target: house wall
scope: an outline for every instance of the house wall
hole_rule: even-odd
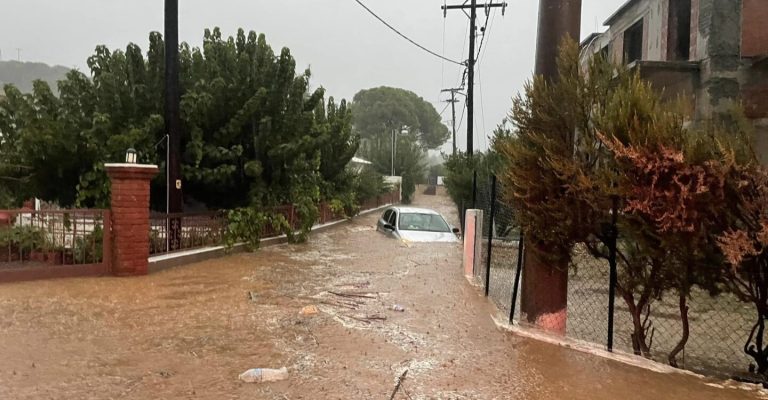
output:
[[[745,64],[741,58],[741,0],[699,0],[698,37],[697,51],[701,65],[701,91],[697,97],[697,111],[696,115],[698,119],[707,119],[718,113],[727,113],[741,94],[741,86],[744,81]]]
[[[695,107],[695,99],[698,88],[699,75],[697,70],[682,65],[678,68],[671,68],[668,66],[655,66],[652,64],[643,64],[640,69],[640,74],[641,78],[652,83],[654,88],[663,89],[661,93],[662,99],[666,101],[676,101],[681,100],[688,110],[692,111]]]
[[[623,62],[624,32],[641,18],[644,18],[644,40],[643,59],[646,63],[641,69],[641,73],[668,97],[679,95],[687,96],[694,111],[694,119],[700,121],[710,119],[719,114],[729,114],[736,102],[741,102],[747,115],[755,126],[757,150],[764,162],[768,165],[768,62],[761,58],[768,56],[768,30],[764,27],[768,19],[768,0],[691,0],[690,61],[699,66],[695,71],[687,70],[685,66],[669,60],[668,48],[670,7],[670,0],[641,0],[626,9],[621,16],[611,21],[611,26],[596,43],[609,38],[611,61],[619,64]]]
[[[690,60],[696,60],[700,59],[699,42],[699,37],[698,33],[699,29],[700,9],[700,0],[692,0],[691,3],[692,8],[691,12],[690,53]]]
[[[768,55],[768,30],[765,25],[768,21],[768,2],[765,0],[743,0],[743,6],[742,18],[741,53],[742,57],[752,57]]]
[[[660,61],[665,60],[666,38],[666,22],[668,0],[645,0],[638,2],[625,11],[621,17],[614,21],[606,33],[610,38],[612,61],[618,63],[623,63],[624,32],[642,18],[644,28],[643,37],[643,60]]]

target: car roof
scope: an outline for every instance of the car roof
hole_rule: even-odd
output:
[[[422,214],[441,215],[437,211],[430,209],[425,208],[407,207],[391,207],[390,209],[396,210],[400,213],[413,214]]]

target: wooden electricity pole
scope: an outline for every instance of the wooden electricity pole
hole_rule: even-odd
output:
[[[445,100],[445,102],[451,104],[452,112],[452,153],[454,156],[457,154],[456,125],[456,115],[455,104],[459,102],[456,98],[456,94],[461,94],[462,89],[458,88],[453,88],[451,89],[445,89],[441,91],[443,93],[450,92],[451,96],[450,100]]]
[[[467,109],[468,122],[467,125],[467,155],[472,157],[474,149],[474,82],[475,64],[477,60],[477,56],[475,53],[477,9],[483,8],[487,15],[492,8],[502,8],[502,14],[507,6],[507,2],[495,3],[492,2],[480,5],[477,4],[477,0],[469,0],[459,5],[447,5],[441,6],[445,16],[448,10],[460,10],[466,13],[465,10],[469,9],[470,28],[469,31],[469,54],[467,66],[468,70]]]
[[[181,147],[180,97],[179,78],[179,46],[178,23],[178,0],[165,0],[165,129],[169,139],[167,144],[169,148],[166,162],[168,170],[167,194],[168,210],[170,214],[183,212],[183,204],[180,147]],[[181,223],[180,218],[168,218],[167,233],[169,237],[168,251],[180,249]]]

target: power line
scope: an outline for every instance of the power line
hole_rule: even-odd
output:
[[[480,101],[481,117],[482,119],[481,124],[483,133],[482,140],[481,144],[487,149],[488,145],[487,144],[487,134],[485,123],[484,105],[483,98],[483,87],[481,77],[481,70],[478,66],[478,85]]]
[[[369,8],[360,0],[353,0],[357,3],[362,7],[369,13],[394,32],[417,47],[426,52],[436,57],[448,62],[459,65],[465,65],[465,63],[460,62],[450,59],[430,50],[406,36],[383,19],[380,17],[373,11]]]
[[[477,58],[476,51],[476,31],[477,9],[484,8],[486,15],[486,27],[489,19],[491,9],[496,8],[502,8],[502,16],[507,8],[507,3],[503,1],[498,3],[491,2],[487,2],[483,5],[478,5],[476,0],[470,0],[468,5],[466,0],[463,4],[455,5],[444,5],[442,8],[445,18],[448,10],[460,10],[466,14],[465,9],[470,9],[470,31],[468,59],[468,63],[467,67],[468,71],[467,108],[466,106],[469,122],[467,128],[467,154],[472,156],[474,148],[474,86],[475,64]],[[473,184],[473,203],[474,201],[475,188]]]
[[[490,17],[490,14],[487,14],[486,17],[483,28],[481,30],[482,34],[480,42],[475,60],[479,60],[481,54],[483,49],[483,44],[484,44],[487,32],[488,25]]]
[[[490,40],[490,32],[492,31],[495,19],[496,14],[495,9],[490,17],[490,25],[488,24],[488,20],[486,19],[483,35],[478,53],[477,62],[478,60],[478,67],[484,56],[487,51],[488,44]],[[483,47],[483,40],[485,43],[485,47]]]
[[[478,82],[478,86],[480,98],[480,103],[483,134],[481,143],[487,151],[489,149],[488,138],[488,134],[485,123],[483,87],[481,77],[481,63],[485,54],[487,53],[487,48],[490,41],[490,36],[495,19],[496,13],[492,11],[492,15],[490,17],[490,27],[487,16],[480,45],[480,51],[479,49],[477,58]],[[484,49],[483,43],[487,44]]]
[[[446,29],[447,21],[444,17],[443,21],[442,40],[442,51],[441,55],[445,57],[446,39]],[[441,87],[444,87],[445,83],[445,63],[443,60],[441,63]],[[438,95],[438,101],[440,101],[440,95]]]
[[[449,102],[439,114],[442,119],[442,117],[443,115],[450,105],[450,104]]]

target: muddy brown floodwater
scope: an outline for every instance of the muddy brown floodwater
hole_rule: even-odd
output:
[[[283,245],[173,269],[140,278],[75,279],[0,285],[0,399],[388,399],[404,369],[409,371],[396,399],[731,399],[760,398],[763,392],[714,387],[712,382],[681,374],[659,374],[556,346],[521,338],[498,330],[491,319],[494,309],[462,276],[459,245],[404,244],[378,234],[373,228],[378,214],[371,214],[315,235],[307,245]],[[237,380],[238,373],[257,367],[278,368],[288,366],[290,379],[270,384],[245,384]],[[439,209],[456,222],[455,210],[444,196],[419,196],[416,203]],[[315,315],[300,315],[301,308],[314,304],[320,311]],[[390,310],[395,303],[406,307],[403,313]],[[345,297],[330,293],[353,294],[361,297]]]

